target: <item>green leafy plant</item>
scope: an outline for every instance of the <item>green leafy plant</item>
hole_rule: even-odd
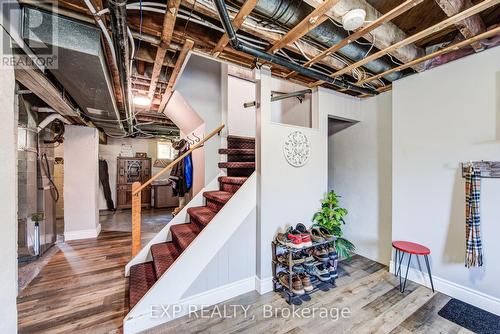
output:
[[[316,224],[325,228],[337,238],[335,244],[337,252],[340,258],[349,258],[355,250],[355,245],[348,240],[342,237],[343,235],[342,227],[345,223],[344,217],[349,213],[345,208],[340,207],[339,202],[340,195],[337,195],[332,189],[321,202],[321,210],[315,213],[313,217],[313,220]]]

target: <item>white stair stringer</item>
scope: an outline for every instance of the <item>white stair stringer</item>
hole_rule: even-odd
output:
[[[256,173],[254,172],[195,239],[175,261],[128,314],[123,320],[124,334],[137,333],[169,321],[176,317],[162,315],[162,310],[168,309],[171,316],[174,307],[189,307],[185,305],[180,305],[183,301],[182,297],[191,285],[238,228],[256,207]],[[135,263],[147,261],[148,255],[143,254]],[[147,253],[152,244],[165,241],[165,237],[149,243]],[[127,272],[129,267],[130,262],[127,266]],[[131,261],[136,260],[137,256]]]
[[[204,205],[204,198],[203,193],[207,191],[219,190],[219,183],[218,178],[226,175],[223,173],[219,173],[211,182],[189,201],[189,202],[171,221],[148,242],[139,252],[136,256],[129,261],[125,267],[125,277],[129,276],[131,266],[149,261],[152,261],[152,256],[150,250],[151,246],[155,244],[171,241],[170,227],[174,225],[188,223],[189,219],[187,212],[188,208]]]

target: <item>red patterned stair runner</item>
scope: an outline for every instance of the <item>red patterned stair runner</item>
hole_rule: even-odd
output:
[[[129,281],[129,303],[130,309],[134,307],[159,278],[174,262],[196,237],[204,227],[208,225],[217,213],[255,170],[255,138],[228,136],[228,148],[219,150],[220,154],[227,155],[227,162],[219,163],[219,168],[227,168],[227,176],[218,177],[220,191],[208,191],[203,194],[205,201],[205,206],[188,208],[187,212],[190,217],[190,223],[173,225],[170,229],[173,241],[156,244],[151,247],[152,261],[131,266]]]

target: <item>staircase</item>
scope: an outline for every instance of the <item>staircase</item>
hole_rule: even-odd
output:
[[[130,267],[129,286],[129,305],[131,310],[155,283],[167,270],[197,236],[212,220],[255,170],[255,139],[247,137],[227,136],[228,148],[219,150],[220,154],[227,155],[227,162],[219,162],[219,168],[227,169],[227,176],[218,177],[219,185],[219,190],[204,192],[205,206],[191,207],[187,210],[190,222],[171,226],[170,230],[172,241],[155,244],[151,246],[152,261],[137,264]]]

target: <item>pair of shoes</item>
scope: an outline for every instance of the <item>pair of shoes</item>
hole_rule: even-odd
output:
[[[327,264],[317,264],[317,265],[312,262],[306,262],[305,264],[304,262],[304,267],[307,273],[308,274],[316,277],[321,281],[326,282],[324,281],[329,281],[333,278],[332,273],[329,268]]]
[[[295,228],[291,227],[287,228],[286,234],[287,238],[292,241],[289,246],[293,248],[298,248],[298,249],[312,246],[311,236],[304,224],[298,223]]]
[[[280,284],[288,289],[293,293],[297,295],[302,295],[309,291],[313,290],[313,287],[308,276],[305,274],[296,274],[292,275],[292,283],[290,288],[289,275],[285,273],[278,273],[278,280]]]
[[[314,248],[313,248],[303,251],[308,254],[308,259],[316,260],[320,262],[325,263],[329,261],[330,259],[330,255],[328,247],[319,246]]]
[[[285,253],[278,255],[277,256],[277,260],[283,265],[288,267],[290,265],[289,260],[289,256],[290,256],[289,252],[285,252]],[[299,253],[291,252],[292,258],[291,264],[292,266],[294,265],[303,263],[305,260]]]
[[[329,232],[326,228],[319,226],[315,226],[317,227],[312,227],[310,231],[310,234],[312,241],[319,243],[323,243],[329,241],[333,241],[335,240],[335,236]]]

